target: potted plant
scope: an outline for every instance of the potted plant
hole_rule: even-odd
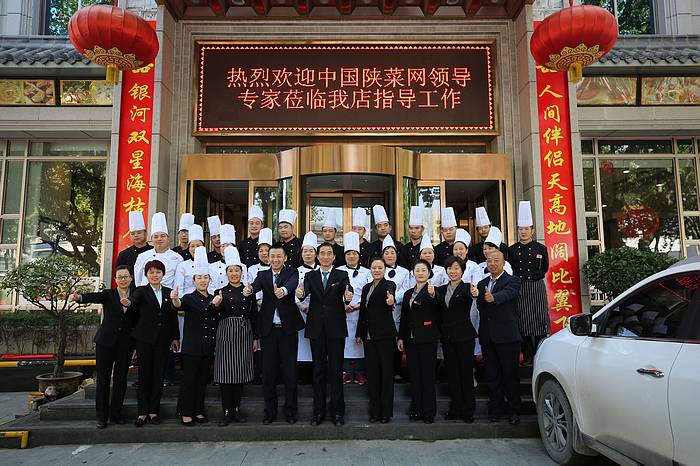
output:
[[[0,289],[14,290],[20,293],[26,301],[32,305],[31,310],[44,312],[54,320],[55,326],[54,340],[56,344],[56,359],[53,372],[36,376],[42,393],[48,386],[53,385],[58,391],[61,397],[77,391],[83,373],[64,371],[65,356],[68,330],[67,320],[80,305],[67,299],[74,292],[84,292],[92,287],[85,282],[90,273],[84,264],[66,256],[57,253],[50,256],[23,263],[8,272],[0,281]]]
[[[677,261],[665,255],[646,249],[641,250],[625,246],[618,248],[610,249],[595,255],[585,264],[584,269],[589,284],[604,294],[611,300],[640,281],[670,266]]]

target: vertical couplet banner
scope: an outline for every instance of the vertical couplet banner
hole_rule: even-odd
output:
[[[569,316],[582,312],[576,219],[569,102],[567,73],[553,71],[541,66],[536,66],[537,97],[543,206],[545,244],[548,250],[550,267],[546,278],[547,284],[551,330],[552,334],[565,327]]]
[[[128,216],[130,211],[142,211],[147,225],[149,220],[147,216],[149,199],[150,162],[151,156],[152,124],[154,83],[154,62],[139,69],[122,73],[122,87],[120,113],[117,182],[115,210],[113,263],[119,252],[130,245]],[[156,21],[148,21],[149,25],[155,29]]]

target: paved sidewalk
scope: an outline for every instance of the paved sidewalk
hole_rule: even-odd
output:
[[[0,392],[0,424],[10,421],[15,419],[15,415],[20,414],[25,414],[28,412],[27,401],[28,392]]]
[[[510,466],[555,465],[547,456],[538,439],[500,439],[496,440],[448,440],[432,442],[406,441],[327,441],[305,442],[239,442],[170,444],[131,444],[83,445],[44,447],[25,450],[0,450],[0,464],[17,466],[24,465],[51,464],[55,466],[91,464],[128,466],[133,465],[163,466],[178,465],[230,465],[243,466],[266,465],[343,466],[356,465],[385,466],[425,466],[429,465],[450,466]]]

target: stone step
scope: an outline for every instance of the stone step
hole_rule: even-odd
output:
[[[520,424],[513,426],[504,421],[493,423],[478,418],[472,425],[457,421],[436,420],[434,424],[427,425],[421,422],[408,422],[403,416],[397,416],[388,424],[371,424],[364,420],[348,420],[344,426],[337,427],[326,421],[321,426],[312,426],[303,418],[293,426],[281,421],[265,426],[257,422],[219,427],[213,422],[186,428],[173,419],[164,419],[160,426],[147,425],[138,429],[133,424],[111,425],[105,429],[96,429],[93,420],[60,421],[42,421],[36,413],[3,425],[6,430],[29,430],[29,446],[73,444],[136,443],[173,442],[268,441],[338,440],[375,440],[379,439],[432,441],[446,439],[491,438],[522,438],[539,436],[535,415],[522,416]],[[0,446],[15,447],[19,444],[17,439],[1,439]]]
[[[367,397],[368,388],[367,385],[362,386],[357,384],[351,383],[344,386],[344,393],[346,398],[356,396]],[[246,384],[244,387],[243,397],[263,397],[263,392],[262,385]],[[410,397],[410,383],[394,383],[394,389],[395,397],[404,395]],[[524,378],[520,380],[520,391],[521,395],[529,395],[532,393],[531,382],[530,378]],[[163,398],[171,397],[176,398],[180,389],[179,385],[168,386],[163,388]],[[305,385],[299,384],[298,389],[299,397],[313,396],[313,387],[310,385]],[[211,384],[207,386],[207,397],[218,398],[221,390],[216,386]],[[449,396],[449,386],[445,383],[437,383],[436,388],[438,395]],[[137,393],[137,388],[128,383],[125,399],[136,399]],[[85,390],[86,398],[91,399],[95,399],[95,384],[86,386]],[[485,383],[480,383],[476,388],[476,394],[488,394],[488,388]],[[284,395],[284,386],[280,383],[277,387],[278,395]]]

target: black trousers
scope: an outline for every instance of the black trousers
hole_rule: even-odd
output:
[[[313,363],[313,385],[314,415],[324,417],[326,412],[326,385],[330,384],[330,411],[333,416],[345,416],[345,405],[343,389],[342,372],[344,357],[345,338],[339,339],[331,339],[322,337],[317,339],[311,339],[310,343]]]
[[[473,417],[475,406],[475,397],[473,379],[474,355],[475,340],[471,339],[466,341],[443,343],[443,348],[448,374],[448,383],[451,399],[449,411],[451,415],[463,417]]]
[[[506,406],[504,400],[504,394],[507,398],[511,414],[519,414],[521,403],[519,387],[519,359],[520,345],[519,341],[510,343],[498,344],[490,343],[482,346],[482,352],[485,363],[485,379],[490,388],[489,415],[500,416],[506,414]]]
[[[394,370],[394,353],[396,346],[394,338],[376,341],[374,340],[368,340],[364,342],[365,359],[366,370],[368,381],[368,387],[370,403],[370,417],[385,418],[391,418],[393,414],[394,381],[393,376]]]
[[[537,348],[539,344],[547,335],[539,335],[537,336],[522,336],[523,341],[521,346],[523,355],[525,361],[532,361],[536,353]]]
[[[236,384],[220,384],[222,407],[224,411],[228,410],[232,412],[240,407],[244,384],[242,383],[238,383]]]
[[[182,416],[191,417],[205,414],[204,409],[204,403],[207,385],[210,374],[210,365],[212,360],[212,356],[200,356],[184,354],[180,353],[180,357],[182,358],[184,366],[183,371],[183,377],[180,388],[178,402],[179,409]]]
[[[139,360],[138,415],[159,414],[160,403],[162,392],[165,368],[169,354],[169,349],[172,341],[163,334],[166,332],[160,332],[155,343],[151,344],[141,341],[136,341],[136,349]]]
[[[285,403],[283,408],[285,415],[297,415],[297,400],[298,396],[296,366],[298,339],[297,331],[290,335],[284,333],[281,327],[273,327],[269,334],[261,339],[263,367],[262,373],[266,415],[276,417],[278,405],[276,384],[280,367],[283,381],[285,386]]]
[[[96,344],[96,414],[97,420],[106,422],[108,418],[115,419],[121,417],[126,387],[128,371],[134,349],[134,341],[127,337],[120,337],[117,343],[112,346],[107,346]],[[110,381],[112,381],[111,398],[110,402]]]
[[[408,340],[405,345],[407,360],[411,382],[411,413],[427,418],[434,418],[436,414],[436,372],[437,342],[423,343],[416,343],[412,340]]]

